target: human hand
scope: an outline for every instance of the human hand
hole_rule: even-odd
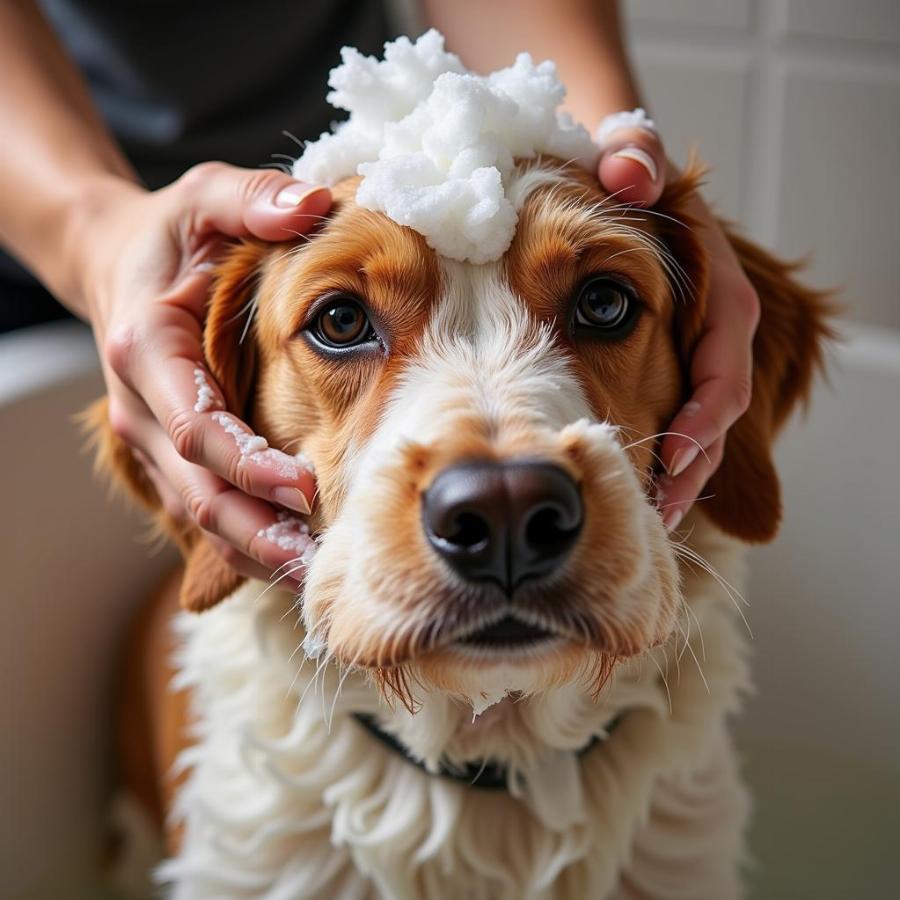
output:
[[[295,554],[266,537],[265,530],[276,521],[276,505],[302,515],[309,513],[315,489],[313,474],[282,451],[249,452],[236,435],[254,436],[233,414],[223,421],[224,396],[202,363],[202,332],[212,274],[210,264],[227,238],[250,236],[278,242],[309,231],[332,204],[329,190],[305,185],[279,172],[240,169],[221,163],[206,163],[192,169],[168,187],[150,193],[123,179],[103,178],[86,187],[64,242],[68,278],[61,283],[70,307],[85,310],[95,332],[108,391],[110,426],[131,448],[150,476],[167,512],[177,521],[191,521],[202,528],[225,560],[245,576],[267,579],[282,566],[291,573],[284,580],[294,585],[299,577]]]
[[[656,501],[668,530],[674,531],[722,460],[727,431],[749,406],[752,387],[752,344],[760,313],[759,299],[720,225],[698,194],[690,202],[689,211],[702,232],[699,236],[709,255],[707,311],[704,326],[692,357],[690,371],[692,394],[673,420],[660,447],[660,458],[666,473],[660,479]],[[638,111],[607,117],[597,135],[602,148],[598,171],[603,188],[624,202],[652,206],[660,198],[666,179],[678,173],[667,163],[664,149],[651,121]]]

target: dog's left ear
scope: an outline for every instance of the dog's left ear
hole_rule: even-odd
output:
[[[785,263],[723,225],[739,260],[758,295],[761,309],[759,325],[753,343],[753,381],[750,407],[728,432],[722,464],[701,493],[710,497],[698,506],[721,530],[750,544],[773,540],[781,520],[781,490],[772,455],[773,440],[793,409],[807,400],[815,372],[822,366],[824,343],[835,335],[827,323],[834,311],[825,294],[805,288],[793,277],[798,266]],[[701,173],[694,169],[666,190],[658,208],[685,224],[666,223],[663,237],[691,283],[684,301],[676,299],[676,325],[684,362],[684,384],[689,385],[690,358],[703,329],[708,287],[706,254],[696,235],[696,226],[683,207],[696,187]]]

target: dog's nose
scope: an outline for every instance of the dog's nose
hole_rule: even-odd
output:
[[[446,469],[437,476],[423,496],[423,519],[426,534],[431,545],[456,572],[468,581],[492,580],[510,592],[526,579],[549,574],[562,563],[574,545],[581,529],[583,512],[579,489],[573,478],[563,469],[553,464],[538,462],[472,462]]]

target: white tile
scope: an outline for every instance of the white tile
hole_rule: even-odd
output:
[[[900,0],[818,0],[784,0],[787,4],[785,12],[785,31],[790,34],[819,37],[865,40],[900,44]]]
[[[696,146],[701,159],[711,166],[705,195],[714,202],[722,213],[733,218],[741,217],[741,187],[745,145],[743,131],[744,111],[748,74],[742,65],[730,66],[722,62],[692,63],[677,59],[661,59],[637,48],[637,63],[643,88],[671,157],[678,163],[685,163],[691,146]]]
[[[682,25],[705,26],[746,29],[750,23],[752,0],[628,0],[622,7],[630,22],[639,27],[643,24],[662,25]]]
[[[812,276],[821,285],[845,286],[844,299],[854,319],[900,327],[900,100],[900,78],[895,82],[870,77],[839,66],[822,64],[818,68],[787,66],[777,229],[777,248],[793,256],[813,252]]]

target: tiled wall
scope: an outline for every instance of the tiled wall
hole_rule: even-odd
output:
[[[788,256],[812,255],[812,283],[840,287],[851,319],[900,329],[900,0],[624,0],[636,61],[648,101],[674,158],[683,160],[692,142],[713,167],[707,192],[726,216],[740,220],[751,235]]]

